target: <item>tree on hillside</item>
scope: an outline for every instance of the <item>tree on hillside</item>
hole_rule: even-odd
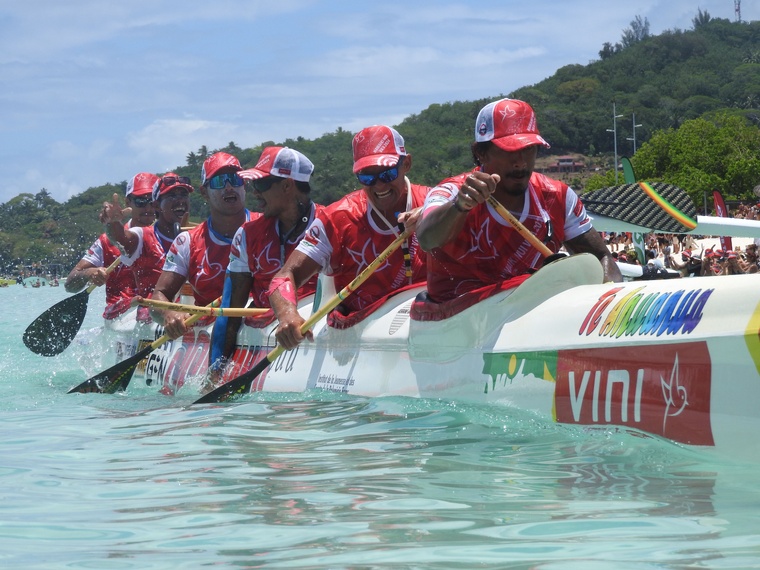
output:
[[[621,39],[622,47],[625,48],[629,47],[649,37],[650,37],[650,26],[647,18],[642,18],[638,14],[632,22],[631,20],[630,27],[624,30]]]
[[[703,12],[700,7],[696,16],[692,19],[693,29],[696,30],[703,26],[707,25],[711,21],[711,17],[707,11]]]

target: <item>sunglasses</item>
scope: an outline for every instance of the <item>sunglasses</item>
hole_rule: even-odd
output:
[[[175,184],[185,184],[189,186],[191,185],[190,178],[185,176],[165,176],[161,178],[161,184],[166,187],[171,186]]]
[[[265,178],[255,179],[251,183],[255,191],[262,193],[266,192],[271,189],[273,185],[285,179],[286,178],[274,176],[270,176]]]
[[[133,196],[131,200],[134,205],[139,208],[143,208],[149,205],[153,201],[152,196],[148,195],[149,196],[141,196],[137,197]]]
[[[228,182],[234,187],[242,186],[244,182],[242,178],[236,173],[225,173],[227,174],[222,174],[211,177],[208,181],[209,188],[216,190],[223,189]]]
[[[367,186],[372,186],[376,184],[378,180],[384,183],[389,183],[397,179],[399,174],[399,168],[403,162],[403,156],[395,166],[375,174],[367,174],[357,173],[357,178],[362,185]]]

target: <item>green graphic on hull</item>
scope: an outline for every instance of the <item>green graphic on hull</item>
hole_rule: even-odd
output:
[[[531,375],[538,379],[554,382],[556,378],[557,362],[558,355],[557,351],[533,351],[535,352],[511,353],[487,353],[483,354],[484,363],[482,372],[490,376],[490,380],[485,383],[484,392],[494,391],[499,387],[510,385],[516,377]]]

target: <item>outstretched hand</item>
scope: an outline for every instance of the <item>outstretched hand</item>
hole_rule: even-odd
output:
[[[118,193],[114,193],[111,202],[104,202],[99,217],[101,223],[106,224],[114,222],[121,222],[126,217],[131,216],[132,211],[132,207],[122,207],[120,201]]]

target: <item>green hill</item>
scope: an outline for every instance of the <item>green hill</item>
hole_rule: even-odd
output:
[[[545,81],[505,94],[492,94],[477,101],[436,103],[396,125],[414,158],[413,181],[430,185],[472,166],[470,151],[474,118],[486,102],[505,96],[527,100],[536,110],[542,135],[552,144],[552,155],[574,154],[598,165],[602,169],[597,181],[578,175],[568,180],[577,190],[611,183],[613,163],[613,101],[619,118],[616,124],[619,156],[631,156],[635,117],[638,151],[633,161],[640,175],[652,179],[664,177],[698,194],[706,184],[715,184],[734,198],[750,198],[753,186],[760,183],[760,146],[754,140],[760,121],[760,22],[736,23],[711,17],[700,10],[693,21],[693,30],[672,30],[650,37],[647,22],[637,18],[622,34],[621,43],[601,46],[598,59],[586,65],[566,65]],[[102,230],[97,218],[100,203],[115,192],[123,194],[126,183],[91,188],[60,205],[43,188],[36,194],[22,194],[0,206],[0,273],[13,273],[20,263],[59,264],[66,273]],[[231,142],[225,148],[210,150],[204,147],[188,154],[186,164],[174,169],[199,184],[200,167],[206,156],[222,149],[238,156],[245,167],[253,166],[263,146],[278,144],[294,147],[309,156],[317,167],[313,178],[314,196],[316,202],[329,203],[358,186],[351,170],[351,133],[340,128],[311,141],[303,138],[264,142],[256,148],[242,149]],[[732,174],[730,141],[710,147],[699,144],[706,127],[694,129],[693,120],[737,130],[751,129],[742,139],[753,151],[747,154],[741,146],[741,176]],[[663,157],[675,148],[675,136],[686,125],[695,140],[677,147],[683,155]],[[197,193],[192,196],[193,220],[201,220],[208,213]],[[700,157],[707,147],[722,156]],[[709,163],[709,172],[697,165]]]

